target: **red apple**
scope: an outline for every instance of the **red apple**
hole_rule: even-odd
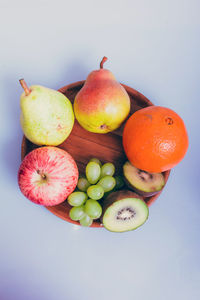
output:
[[[75,188],[77,184],[78,178],[78,169],[76,163],[70,154],[63,150],[59,148],[51,146],[47,146],[45,147],[41,147],[34,150],[27,154],[21,164],[18,173],[18,182],[21,192],[30,200],[35,203],[47,206],[51,206],[56,205],[66,200],[69,194],[71,194]]]

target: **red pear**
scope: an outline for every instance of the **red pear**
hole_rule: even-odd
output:
[[[130,99],[128,94],[122,85],[117,81],[112,73],[108,70],[103,68],[103,64],[108,59],[104,56],[100,64],[100,69],[92,71],[88,76],[83,87],[81,89],[77,94],[75,98],[74,105],[74,110],[76,118],[81,126],[87,130],[92,132],[99,133],[106,133],[114,130],[118,128],[127,117],[130,111]]]

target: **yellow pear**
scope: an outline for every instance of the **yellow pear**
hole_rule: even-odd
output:
[[[31,86],[30,89],[26,84],[23,78],[19,81],[24,90],[21,96],[20,101],[21,113],[20,118],[21,126],[25,136],[33,143],[37,145],[49,145],[56,146],[62,143],[69,135],[73,127],[74,121],[74,117],[73,108],[71,103],[69,99],[63,94],[55,90],[51,89],[38,85]]]

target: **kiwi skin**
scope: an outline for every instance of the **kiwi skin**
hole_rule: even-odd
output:
[[[136,188],[136,187],[129,182],[125,175],[124,166],[123,168],[123,178],[126,185],[128,189],[129,189],[142,196],[143,197],[150,197],[155,195],[159,193],[161,193],[161,192],[165,185],[163,185],[163,187],[159,190],[152,191],[150,192],[146,192]],[[125,167],[125,164],[124,165]]]
[[[160,190],[159,191],[147,192],[142,191],[131,185],[128,180],[124,177],[124,180],[127,187],[128,188],[138,194],[143,197],[150,197],[155,195],[161,192],[163,188]]]
[[[103,225],[103,217],[105,212],[107,208],[113,204],[115,202],[119,200],[121,200],[125,198],[138,198],[144,201],[145,202],[143,197],[142,196],[137,194],[134,192],[127,189],[128,190],[123,190],[112,192],[105,198],[103,199],[102,204],[102,214],[100,220]]]

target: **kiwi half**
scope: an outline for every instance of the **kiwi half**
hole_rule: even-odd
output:
[[[142,197],[133,192],[129,190],[123,190],[119,191],[113,192],[104,200],[103,205],[103,212],[101,220],[105,228],[110,231],[115,232],[123,232],[133,230],[144,224],[147,219],[149,214],[149,210],[147,205],[144,201]]]
[[[165,179],[163,174],[161,173],[150,173],[139,169],[135,167],[128,161],[123,165],[123,172],[125,180],[126,183],[129,188],[133,190],[137,193],[143,196],[147,197],[152,196],[156,194],[161,191],[165,184]]]

